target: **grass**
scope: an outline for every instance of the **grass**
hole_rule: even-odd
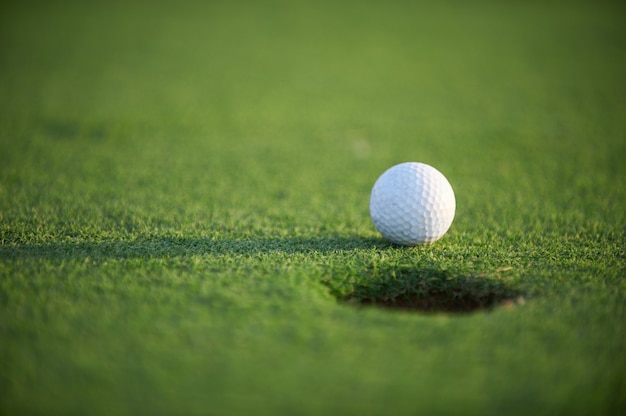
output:
[[[362,2],[107,2],[88,4],[71,2],[3,4],[0,8],[0,412],[4,414],[477,414],[618,414],[626,408],[625,158],[626,154],[626,34],[619,2]],[[449,178],[457,196],[457,215],[449,233],[433,245],[411,248],[390,245],[377,234],[368,216],[368,197],[373,182],[389,165],[410,160],[433,164]]]

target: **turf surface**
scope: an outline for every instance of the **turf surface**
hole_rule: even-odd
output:
[[[617,414],[626,408],[626,283],[625,278],[626,34],[619,2],[303,2],[4,2],[0,7],[0,414],[360,414],[477,414]],[[386,243],[375,231],[368,216],[368,196],[375,179],[391,165],[408,160],[430,163],[446,174],[457,194],[457,216],[447,236],[429,247],[403,248]]]

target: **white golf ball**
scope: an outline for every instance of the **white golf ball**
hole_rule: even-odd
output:
[[[423,163],[408,162],[396,165],[390,168],[381,175],[374,184],[370,198],[370,215],[377,230],[388,240],[397,244],[411,246],[431,243],[441,238],[448,230],[454,218],[456,206],[454,191],[445,176],[433,167]]]

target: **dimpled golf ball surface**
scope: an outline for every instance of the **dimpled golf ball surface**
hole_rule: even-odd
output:
[[[409,162],[393,166],[386,171],[378,178],[373,187],[370,199],[370,214],[373,222],[378,231],[387,239],[396,244],[412,246],[431,243],[441,238],[447,231],[451,225],[454,218],[456,206],[454,192],[450,184],[443,174],[431,166],[423,163]]]

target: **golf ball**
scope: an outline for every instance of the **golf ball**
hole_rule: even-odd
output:
[[[456,206],[454,191],[445,176],[433,167],[423,163],[409,162],[396,165],[385,171],[376,181],[371,192],[370,201],[370,215],[377,230],[388,240],[397,244],[411,246],[431,243],[441,238],[447,231],[451,225],[454,218]]]

